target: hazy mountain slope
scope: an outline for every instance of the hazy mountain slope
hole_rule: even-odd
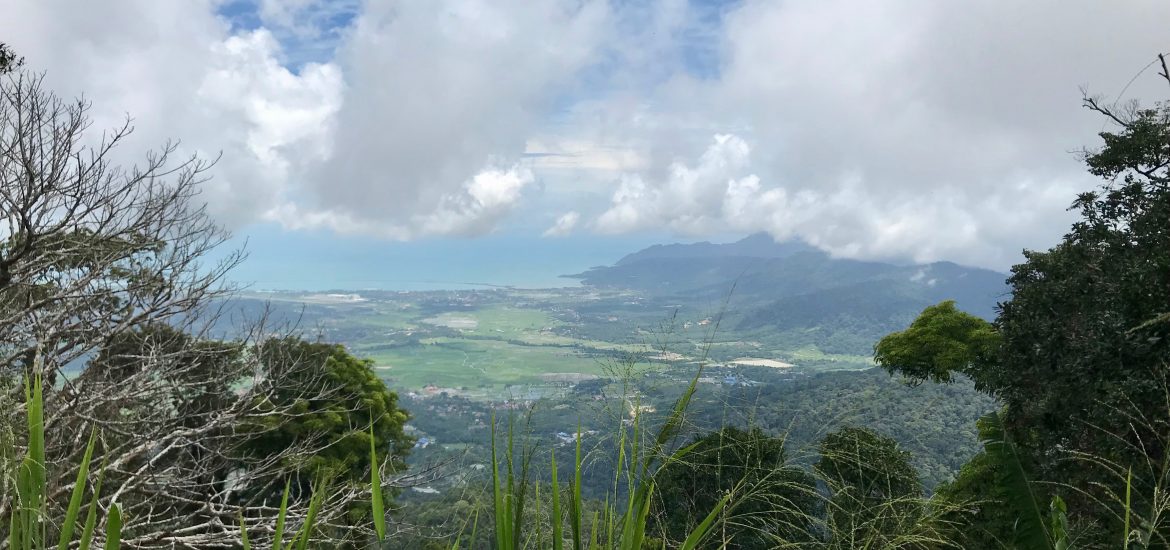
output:
[[[817,249],[801,241],[790,241],[783,243],[777,243],[766,233],[757,233],[732,243],[720,244],[705,242],[686,244],[678,244],[654,245],[624,257],[617,262],[618,266],[627,265],[646,260],[683,259],[707,259],[731,257],[768,258],[782,258],[803,252],[815,252]]]
[[[810,343],[823,344],[830,339],[863,354],[879,335],[902,328],[926,306],[953,298],[962,309],[989,319],[994,318],[996,303],[1006,297],[1005,274],[945,262],[917,265],[897,265],[882,262],[836,259],[803,243],[774,243],[765,235],[754,235],[738,242],[725,244],[659,245],[628,255],[612,267],[597,267],[577,276],[588,286],[637,289],[652,297],[676,303],[712,303],[735,287],[729,307],[737,331],[809,334]]]

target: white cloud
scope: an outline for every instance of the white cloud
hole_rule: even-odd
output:
[[[251,221],[286,191],[291,177],[308,162],[326,155],[330,144],[330,122],[340,104],[342,78],[335,64],[308,64],[295,74],[279,63],[279,45],[265,29],[232,33],[227,23],[215,16],[211,2],[178,2],[127,1],[103,5],[51,0],[24,3],[0,21],[0,35],[26,58],[29,69],[46,71],[47,84],[64,97],[84,96],[91,101],[94,126],[89,136],[96,138],[102,130],[119,125],[130,112],[136,131],[118,152],[123,160],[133,162],[168,139],[181,139],[180,155],[198,152],[209,158],[224,153],[204,194],[214,216],[233,227]]]
[[[23,3],[17,17],[0,20],[0,34],[38,70],[47,70],[51,86],[66,96],[82,94],[93,99],[96,127],[112,127],[126,111],[134,115],[137,132],[122,150],[129,158],[172,137],[183,139],[183,151],[223,156],[204,192],[214,215],[233,227],[260,219],[278,220],[291,227],[328,227],[339,231],[405,238],[429,234],[476,234],[488,231],[508,213],[535,176],[521,163],[528,138],[554,108],[553,102],[573,85],[573,76],[603,40],[608,13],[604,3],[540,3],[459,0],[400,4],[369,3],[346,33],[335,61],[305,64],[290,70],[282,61],[286,55],[270,28],[237,31],[215,14],[216,2],[162,3],[139,0],[98,7],[61,0]],[[312,38],[335,9],[300,0],[289,3],[263,1],[258,10],[263,23],[282,33]]]
[[[693,168],[679,159],[670,165],[667,176],[658,184],[648,183],[639,175],[626,175],[612,196],[612,206],[596,219],[595,228],[604,233],[615,233],[666,226],[677,232],[689,235],[701,235],[719,231],[725,225],[720,217],[719,205],[726,199],[733,199],[730,187],[748,184],[735,181],[736,176],[748,168],[750,148],[744,140],[734,135],[718,134]]]
[[[575,211],[570,211],[557,218],[554,224],[544,231],[543,237],[560,237],[569,235],[576,227],[580,219],[580,214]]]
[[[416,234],[443,232],[465,233],[489,227],[485,222],[497,219],[502,206],[468,208],[461,197],[466,183],[488,164],[512,164],[521,160],[528,139],[545,120],[558,93],[570,86],[574,75],[600,41],[607,14],[602,3],[582,4],[470,1],[368,4],[338,58],[345,70],[347,89],[344,103],[338,115],[332,158],[310,171],[301,204],[375,224],[382,223]],[[517,199],[518,195],[489,196],[486,188],[469,189],[488,202]],[[479,214],[481,221],[466,219]]]
[[[1116,5],[1083,0],[1071,1],[951,3],[749,0],[726,16],[720,41],[722,65],[716,78],[677,77],[661,84],[653,95],[654,111],[643,124],[624,123],[630,134],[643,138],[655,166],[616,178],[613,202],[596,220],[599,230],[628,231],[664,226],[686,235],[732,230],[766,229],[778,237],[799,236],[842,256],[927,259],[946,259],[999,268],[1018,260],[1021,247],[1048,248],[1067,228],[1072,216],[1065,210],[1077,192],[1095,185],[1072,152],[1092,143],[1105,122],[1080,107],[1080,87],[1114,95],[1159,52],[1170,48],[1159,25],[1170,19],[1170,3],[1148,0]],[[730,133],[751,146],[750,166],[713,146],[694,144],[695,133]],[[1164,87],[1150,70],[1129,87],[1126,98],[1165,98]],[[725,164],[712,164],[710,156],[728,157]]]
[[[486,168],[464,183],[461,189],[442,195],[433,210],[412,214],[405,220],[377,220],[356,216],[346,210],[332,209],[307,210],[293,202],[286,202],[269,210],[264,217],[292,229],[316,229],[325,228],[341,234],[371,235],[396,240],[406,240],[429,235],[452,235],[469,236],[490,232],[499,220],[509,213],[519,199],[523,188],[533,182],[533,175],[530,170],[517,165],[506,169]]]
[[[1018,258],[1019,248],[1050,246],[1071,220],[1065,209],[1075,192],[1095,185],[1070,152],[1092,142],[1103,122],[1080,108],[1079,86],[1114,95],[1159,51],[1170,49],[1163,36],[1170,5],[1162,0],[1135,0],[1119,5],[1091,0],[925,4],[908,0],[750,0],[723,7],[677,0],[634,3],[591,1],[451,0],[395,3],[255,0],[256,29],[239,28],[217,14],[221,1],[163,2],[132,0],[99,5],[71,0],[23,0],[0,21],[0,34],[65,97],[84,94],[94,103],[95,129],[110,127],[131,112],[138,132],[122,151],[130,157],[169,138],[181,138],[184,152],[224,153],[204,196],[217,218],[236,227],[258,220],[399,239],[428,235],[473,235],[491,231],[522,211],[529,196],[550,203],[542,212],[577,212],[573,222],[559,220],[547,232],[590,230],[602,233],[669,230],[689,237],[765,229],[780,238],[798,236],[841,256],[943,259],[1002,268]],[[1150,71],[1128,88],[1126,98],[1157,99],[1166,95]]]

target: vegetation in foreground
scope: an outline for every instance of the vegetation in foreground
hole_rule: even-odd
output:
[[[96,146],[85,146],[86,104],[64,102],[42,88],[42,79],[18,69],[0,83],[0,204],[10,225],[0,246],[0,352],[5,403],[0,526],[9,549],[100,544],[107,548],[203,547],[361,547],[397,543],[386,516],[396,489],[411,484],[402,459],[410,443],[401,426],[408,416],[369,365],[336,346],[309,342],[257,320],[244,340],[222,341],[208,337],[209,306],[229,291],[222,279],[241,255],[209,266],[199,262],[227,237],[194,200],[209,165],[196,158],[175,161],[171,145],[147,156],[144,166],[121,171],[108,154],[130,132],[127,125]],[[949,383],[961,374],[1004,405],[979,423],[985,447],[951,482],[927,497],[903,449],[882,435],[860,427],[837,430],[823,438],[812,466],[794,465],[774,435],[725,428],[686,444],[679,439],[704,366],[661,421],[650,423],[633,395],[629,414],[609,432],[617,442],[612,490],[599,502],[586,502],[581,489],[580,433],[569,483],[561,484],[554,455],[544,464],[511,426],[500,441],[493,431],[490,497],[479,513],[466,518],[470,533],[442,543],[475,545],[482,527],[493,548],[985,548],[1156,548],[1170,545],[1167,521],[1170,425],[1170,310],[1170,104],[1122,110],[1087,98],[1086,105],[1118,126],[1101,134],[1105,146],[1084,156],[1091,172],[1107,180],[1100,190],[1083,193],[1073,205],[1081,217],[1057,247],[1028,254],[1008,280],[1012,293],[992,323],[962,312],[948,301],[928,308],[908,329],[883,338],[875,348],[876,363],[913,383]],[[9,72],[20,60],[1,47],[0,71]]]

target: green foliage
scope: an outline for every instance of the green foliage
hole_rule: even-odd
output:
[[[830,492],[828,519],[830,530],[838,540],[883,540],[887,543],[902,534],[909,532],[922,516],[922,487],[917,474],[910,462],[910,454],[900,449],[895,441],[870,429],[853,427],[845,427],[828,434],[822,441],[819,448],[821,457],[815,467],[818,477],[828,485]]]
[[[1000,414],[993,412],[980,419],[978,424],[984,449],[961,469],[955,480],[939,487],[938,493],[941,497],[964,506],[965,512],[953,515],[956,538],[967,547],[999,547],[1050,548],[1049,533],[1046,529],[1041,497],[1034,486],[1027,457],[1022,456],[1019,449],[1005,432]]]
[[[687,388],[675,403],[656,433],[644,432],[641,408],[635,400],[630,402],[632,420],[628,425],[623,417],[613,432],[618,442],[613,488],[599,514],[595,514],[588,533],[584,528],[586,508],[582,499],[581,484],[582,458],[580,445],[582,436],[579,430],[568,514],[573,550],[609,548],[615,550],[641,550],[650,542],[645,533],[656,491],[655,474],[663,464],[682,460],[691,450],[690,446],[666,453],[681,429],[684,414],[696,390],[702,371],[700,367]],[[523,448],[517,461],[515,448],[516,438],[512,421],[508,425],[504,457],[497,456],[496,421],[492,419],[492,505],[495,522],[495,550],[515,550],[542,545],[545,524],[531,525],[524,513],[528,497],[532,448]],[[684,548],[695,548],[708,534],[714,521],[728,503],[724,497],[717,502],[706,518],[685,535]],[[563,522],[557,495],[551,522]],[[539,516],[540,494],[536,489],[535,501]],[[562,526],[551,530],[558,535],[563,532]],[[526,530],[536,530],[536,535],[526,534]],[[552,491],[561,491],[560,486],[553,486]],[[549,461],[555,468],[555,458]]]
[[[999,348],[999,336],[992,325],[984,320],[956,309],[954,301],[946,301],[927,308],[905,331],[892,333],[882,338],[874,349],[874,361],[891,373],[898,373],[914,381],[952,382],[956,373],[976,375],[985,367],[995,361]]]
[[[679,533],[688,533],[700,525],[720,502],[738,489],[744,493],[729,506],[721,518],[720,531],[729,549],[773,549],[775,538],[793,543],[810,538],[810,517],[822,506],[813,476],[790,463],[785,448],[785,439],[767,436],[757,428],[748,430],[726,427],[718,431],[694,439],[684,459],[666,463],[656,475],[659,497],[656,501],[651,519],[651,531],[657,539],[670,540]]]
[[[1147,540],[1165,540],[1170,528],[1158,522],[1165,517],[1170,434],[1167,369],[1170,363],[1170,177],[1170,104],[1160,103],[1155,108],[1120,111],[1086,98],[1086,106],[1117,124],[1116,130],[1102,132],[1103,147],[1084,155],[1090,173],[1108,179],[1098,190],[1081,193],[1071,207],[1081,216],[1058,245],[1046,251],[1026,251],[1025,262],[1014,267],[1010,277],[1011,299],[1001,304],[993,331],[944,304],[928,310],[906,331],[888,336],[876,347],[875,359],[892,372],[900,372],[916,380],[949,381],[951,372],[963,372],[1005,405],[1002,420],[986,421],[983,427],[989,434],[987,449],[947,491],[987,499],[975,516],[982,524],[969,531],[1034,547],[1046,546],[1063,546],[1071,539],[1067,525],[1077,528],[1078,545],[1109,547],[1116,544],[1115,534],[1124,530],[1129,541],[1132,521],[1142,520]],[[1022,480],[1024,467],[1048,486],[1068,489],[1045,522],[1040,500]]]
[[[101,491],[101,474],[105,469],[104,463],[95,487],[80,541],[74,540],[73,536],[89,477],[90,465],[97,439],[96,432],[91,433],[85,452],[78,467],[78,471],[63,521],[59,523],[46,516],[50,496],[47,485],[46,469],[44,407],[42,379],[39,375],[25,382],[25,404],[27,423],[27,442],[26,453],[17,469],[15,476],[6,486],[15,485],[16,495],[0,495],[10,501],[8,543],[9,550],[45,550],[51,547],[47,539],[51,529],[59,529],[57,548],[63,550],[77,543],[82,550],[88,549],[95,529],[99,495]],[[120,547],[122,520],[118,503],[112,503],[106,516],[105,549],[114,550]],[[12,456],[11,449],[4,449],[4,456]]]
[[[1053,496],[1050,505],[1050,520],[1051,524],[1050,531],[1052,535],[1053,542],[1052,546],[1054,550],[1069,550],[1071,546],[1071,535],[1068,523],[1067,512],[1067,507],[1062,499],[1058,496]]]
[[[992,413],[981,419],[980,429],[987,457],[991,464],[1001,473],[1000,484],[1004,497],[997,505],[1007,504],[1015,517],[1014,526],[1016,533],[1015,542],[1030,548],[1042,548],[1048,546],[1050,536],[1045,530],[1044,517],[1039,498],[1034,491],[1025,463],[1025,459],[1004,428],[999,413]]]
[[[1167,458],[1165,442],[1170,434],[1170,410],[1166,403],[1166,374],[1170,361],[1170,176],[1170,104],[1119,115],[1091,101],[1087,104],[1119,123],[1118,131],[1101,133],[1104,147],[1085,156],[1090,172],[1110,180],[1098,190],[1081,194],[1072,206],[1081,214],[1061,243],[1047,251],[1026,253],[1027,262],[1014,267],[1009,280],[1013,293],[996,322],[1004,341],[997,365],[982,376],[984,384],[1007,405],[1005,426],[1026,454],[1036,459],[1039,478],[1090,490],[1066,494],[1071,517],[1099,524],[1104,538],[1122,528],[1120,505],[1112,496],[1123,493],[1125,468],[1133,466],[1134,507],[1150,508]],[[1102,462],[1117,474],[1104,480]],[[1088,460],[1065,460],[1070,453]]]
[[[385,539],[386,533],[385,516],[382,483],[380,472],[380,462],[378,457],[373,423],[370,427],[370,445],[369,449],[371,488],[371,509],[377,538],[380,542]]]
[[[291,381],[288,390],[276,392],[273,403],[259,405],[292,405],[295,417],[268,419],[273,425],[249,443],[248,452],[263,455],[274,455],[289,447],[312,438],[317,438],[320,449],[304,463],[289,464],[304,473],[329,472],[339,481],[363,482],[369,479],[372,458],[382,461],[389,458],[392,471],[405,469],[404,459],[414,442],[403,431],[409,414],[399,407],[397,397],[373,371],[371,361],[356,358],[339,345],[307,342],[296,337],[267,341],[260,348],[261,359],[269,369],[279,372],[287,367]],[[299,381],[305,387],[320,387],[321,391],[313,399],[293,390]],[[293,369],[285,366],[293,363],[310,367]],[[373,458],[369,451],[372,444],[377,452]]]

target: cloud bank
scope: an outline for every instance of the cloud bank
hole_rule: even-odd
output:
[[[1072,152],[1092,143],[1105,124],[1080,108],[1081,86],[1112,99],[1158,99],[1166,95],[1146,63],[1170,48],[1164,32],[1170,5],[1160,0],[1103,3],[1090,0],[958,3],[746,0],[727,4],[661,0],[648,3],[488,1],[380,2],[292,0],[157,2],[134,0],[99,6],[68,0],[21,0],[0,23],[0,39],[9,43],[64,96],[84,95],[92,101],[96,129],[112,126],[130,112],[137,132],[124,151],[128,158],[169,138],[181,138],[183,151],[223,157],[203,195],[216,216],[233,228],[261,222],[402,240],[434,235],[474,236],[515,225],[527,201],[564,214],[543,233],[669,231],[687,238],[766,230],[778,239],[799,237],[841,256],[956,261],[1002,269],[1017,259],[1021,247],[1046,247],[1068,227],[1067,206],[1077,191],[1093,186]]]

